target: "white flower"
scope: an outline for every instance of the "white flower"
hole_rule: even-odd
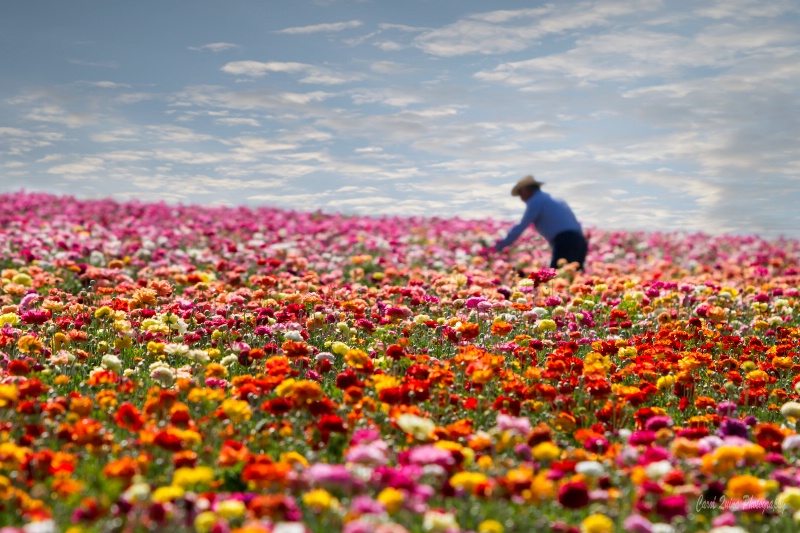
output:
[[[335,357],[329,352],[319,352],[315,357],[315,361],[320,362],[318,361],[326,360],[332,363],[335,361]]]
[[[223,366],[229,367],[238,362],[238,357],[235,355],[231,354],[221,359],[220,362]]]
[[[291,341],[296,342],[302,342],[303,338],[300,332],[293,330],[289,330],[284,332],[284,338]]]
[[[661,478],[671,471],[672,471],[673,467],[671,463],[667,460],[664,460],[651,463],[645,467],[645,472],[648,478],[652,480],[657,480]]]
[[[159,361],[150,365],[149,369],[151,378],[156,381],[164,387],[169,387],[173,385],[175,381],[175,376],[172,368],[164,362]]]
[[[210,361],[210,357],[206,351],[201,349],[191,349],[186,353],[186,357],[191,360],[201,364],[205,364]]]
[[[444,532],[452,530],[458,531],[460,528],[453,514],[430,510],[425,512],[423,519],[423,531],[434,533]]]
[[[121,360],[116,356],[112,354],[107,354],[103,356],[101,361],[103,366],[110,370],[115,372],[118,374],[122,371],[122,367]]]
[[[665,523],[652,523],[652,533],[673,533],[676,531],[672,525]]]
[[[434,422],[428,419],[422,418],[412,414],[403,414],[398,417],[396,421],[397,425],[406,433],[411,435],[418,440],[426,440],[436,427]]]
[[[148,483],[134,483],[123,493],[122,498],[132,503],[143,502],[147,500],[150,493],[150,487]]]
[[[782,443],[782,451],[791,451],[796,450],[800,448],[800,435],[796,434],[787,436]]]
[[[176,315],[172,314],[166,314],[159,317],[161,321],[169,327],[169,329],[179,332],[181,335],[185,334],[188,329],[186,322]]]
[[[48,519],[29,523],[22,527],[22,531],[25,533],[55,533],[58,531],[55,524],[51,519]]]
[[[279,522],[273,527],[272,532],[275,533],[307,533],[307,530],[303,524],[298,522]]]
[[[600,463],[596,461],[582,461],[576,464],[575,469],[577,473],[585,475],[589,477],[598,478],[605,474],[605,470],[604,466]]]
[[[781,414],[786,418],[800,418],[800,403],[791,401],[782,405],[780,409]]]
[[[181,356],[185,355],[189,352],[189,348],[187,345],[174,343],[170,343],[164,346],[164,352],[169,355],[179,355]]]

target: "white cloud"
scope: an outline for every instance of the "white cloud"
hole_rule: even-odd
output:
[[[111,89],[128,88],[131,86],[128,84],[118,83],[110,81],[87,81],[82,83],[88,86],[106,89]]]
[[[498,54],[522,51],[537,45],[540,39],[548,35],[608,25],[615,19],[639,12],[652,11],[661,4],[658,0],[644,0],[637,2],[617,0],[594,3],[590,2],[550,4],[542,8],[514,10],[502,10],[476,14],[464,18],[452,24],[423,33],[414,40],[414,45],[425,52],[436,56],[449,57],[470,54]]]
[[[70,59],[69,62],[76,65],[88,66],[92,67],[105,68],[109,68],[116,69],[120,67],[119,62],[115,61],[91,61],[75,59]]]
[[[261,77],[271,72],[285,72],[283,73],[303,72],[314,67],[310,65],[296,62],[261,62],[248,60],[242,61],[229,62],[220,69],[224,72],[236,75],[244,75],[254,77]]]
[[[215,42],[195,47],[191,46],[187,49],[194,51],[210,51],[216,53],[240,48],[240,46],[232,43],[222,42]]]
[[[119,142],[123,141],[125,142],[137,140],[138,136],[138,132],[133,129],[126,128],[126,129],[109,130],[109,131],[95,133],[90,135],[90,139],[96,142],[102,143]]]
[[[370,69],[374,72],[382,74],[408,74],[416,71],[418,69],[405,64],[392,61],[377,61],[370,64]]]
[[[333,32],[337,32],[362,26],[363,22],[359,20],[351,20],[351,21],[336,23],[327,23],[305,26],[287,28],[274,32],[280,34],[306,34],[324,32],[328,33]]]
[[[34,131],[13,127],[0,127],[0,154],[4,153],[11,156],[22,156],[34,150],[52,146],[53,144],[64,140],[64,136],[61,132]]]
[[[269,139],[249,137],[239,137],[232,140],[239,146],[235,150],[237,153],[253,155],[268,152],[293,150],[299,148],[299,144],[279,142],[276,142]]]
[[[98,117],[90,113],[78,112],[70,112],[55,104],[47,104],[34,107],[27,113],[25,118],[29,120],[63,125],[72,128],[78,128],[98,122]]]
[[[226,118],[220,118],[215,120],[216,123],[234,127],[241,126],[245,126],[256,127],[260,126],[260,122],[256,119],[252,118],[236,117],[228,117]]]
[[[161,141],[167,142],[190,143],[194,143],[212,140],[216,137],[209,134],[199,133],[189,128],[172,125],[152,125],[145,128],[157,137]]]
[[[299,83],[309,83],[327,85],[337,85],[356,81],[364,77],[359,74],[345,74],[335,72],[308,64],[293,62],[261,62],[248,60],[228,63],[220,69],[229,74],[259,78],[271,73],[303,73],[303,77],[299,78]]]
[[[50,174],[73,175],[90,175],[104,170],[103,159],[96,157],[85,157],[72,163],[67,163],[50,167],[46,172]]]
[[[394,107],[406,107],[410,105],[421,103],[423,101],[420,95],[409,92],[403,92],[391,89],[383,89],[381,90],[359,90],[351,92],[351,99],[355,104],[360,105],[375,103],[379,103]]]

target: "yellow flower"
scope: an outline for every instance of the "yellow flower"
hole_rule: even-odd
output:
[[[336,341],[331,344],[330,348],[332,353],[340,356],[344,356],[350,348],[344,343],[340,341]]]
[[[377,501],[383,504],[389,514],[393,514],[401,509],[404,499],[403,493],[399,490],[391,487],[387,487],[380,492],[377,497]]]
[[[346,352],[345,357],[345,361],[348,366],[358,369],[362,369],[366,367],[370,360],[370,358],[367,353],[362,350],[358,349],[351,349]]]
[[[723,474],[734,470],[739,462],[744,459],[745,449],[739,446],[725,445],[721,445],[711,453],[703,456],[702,470],[707,473]]]
[[[597,513],[589,516],[581,522],[581,533],[614,533],[614,523],[610,518],[602,514]]]
[[[212,528],[216,522],[217,518],[215,513],[208,511],[204,511],[198,515],[195,519],[194,524],[195,529],[200,533],[208,533]]]
[[[658,379],[656,384],[658,391],[664,391],[668,390],[672,388],[675,382],[675,377],[671,375],[663,376]]]
[[[537,327],[540,332],[553,331],[558,327],[555,321],[550,319],[544,319],[539,321]]]
[[[760,463],[764,460],[766,454],[766,450],[761,446],[757,444],[751,443],[744,446],[743,452],[743,456],[746,462],[752,465]]]
[[[304,467],[308,467],[309,463],[307,459],[301,454],[295,451],[291,451],[280,454],[279,460],[283,463],[288,463],[293,465],[298,464],[302,465]]]
[[[200,484],[207,484],[214,480],[214,471],[212,468],[204,466],[198,466],[200,467],[190,468],[186,467],[180,468],[174,471],[172,484],[185,489]]]
[[[338,500],[325,490],[323,489],[315,489],[303,495],[302,499],[304,504],[316,512],[321,512],[332,508],[338,506]]]
[[[558,459],[561,453],[561,449],[550,441],[546,441],[536,445],[532,450],[533,457],[540,461],[552,461]]]
[[[502,524],[498,521],[489,519],[481,522],[478,526],[478,533],[504,533],[504,528]]]
[[[287,397],[292,395],[296,380],[292,378],[289,378],[284,380],[276,387],[275,391],[278,397]]]
[[[15,326],[19,324],[20,320],[19,316],[16,313],[11,312],[0,315],[0,328],[5,325],[8,324],[12,326]]]
[[[176,486],[163,486],[165,487],[160,487],[153,492],[151,498],[155,503],[164,503],[175,500],[183,496],[185,492],[183,488]]]
[[[800,488],[796,487],[787,487],[776,497],[776,504],[781,507],[790,507],[794,510],[800,510]]]
[[[477,487],[487,482],[487,478],[484,474],[476,472],[459,472],[450,477],[450,484],[456,488],[462,488],[471,492]]]
[[[218,503],[216,507],[216,513],[224,518],[229,520],[231,519],[240,517],[244,515],[246,508],[244,502],[239,500],[229,499]]]
[[[18,390],[16,384],[10,383],[12,384],[0,384],[0,407],[5,407],[10,404],[16,402],[18,399]]]
[[[490,455],[482,455],[477,462],[478,467],[483,470],[487,470],[493,466],[493,461]],[[466,448],[463,452],[471,452],[474,456],[474,451],[470,449]]]
[[[108,306],[102,306],[96,310],[94,314],[95,318],[101,319],[104,318],[109,317],[113,315],[113,310]]]
[[[386,374],[377,374],[370,377],[370,382],[375,391],[379,393],[385,389],[389,388],[396,387],[401,383],[399,379],[393,376]]]
[[[235,423],[239,423],[250,419],[252,414],[251,409],[247,401],[230,398],[223,401],[221,405],[221,409],[230,420]]]
[[[32,284],[32,280],[31,276],[25,273],[21,273],[14,275],[11,281],[16,284],[22,285],[29,288]]]
[[[542,503],[552,501],[556,496],[556,491],[555,484],[547,475],[549,471],[545,470],[535,475],[531,483],[530,494],[526,495],[527,499],[535,503]]]
[[[127,336],[122,336],[124,337],[119,337],[115,339],[114,344],[115,349],[121,350],[126,349],[131,347],[133,343],[131,337]]]
[[[163,343],[152,341],[147,342],[147,351],[155,355],[163,354],[164,346],[165,348],[165,343]]]

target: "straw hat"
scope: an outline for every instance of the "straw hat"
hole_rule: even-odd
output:
[[[527,175],[520,179],[517,183],[512,189],[511,194],[513,196],[520,196],[521,191],[525,188],[531,186],[540,186],[544,184],[544,182],[540,182],[535,179],[532,175]]]

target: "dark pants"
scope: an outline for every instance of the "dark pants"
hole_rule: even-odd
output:
[[[582,233],[575,231],[565,231],[555,236],[552,245],[553,254],[550,266],[552,268],[557,268],[559,259],[566,259],[567,263],[575,262],[579,263],[579,269],[583,269],[588,249],[588,244],[586,239]]]

